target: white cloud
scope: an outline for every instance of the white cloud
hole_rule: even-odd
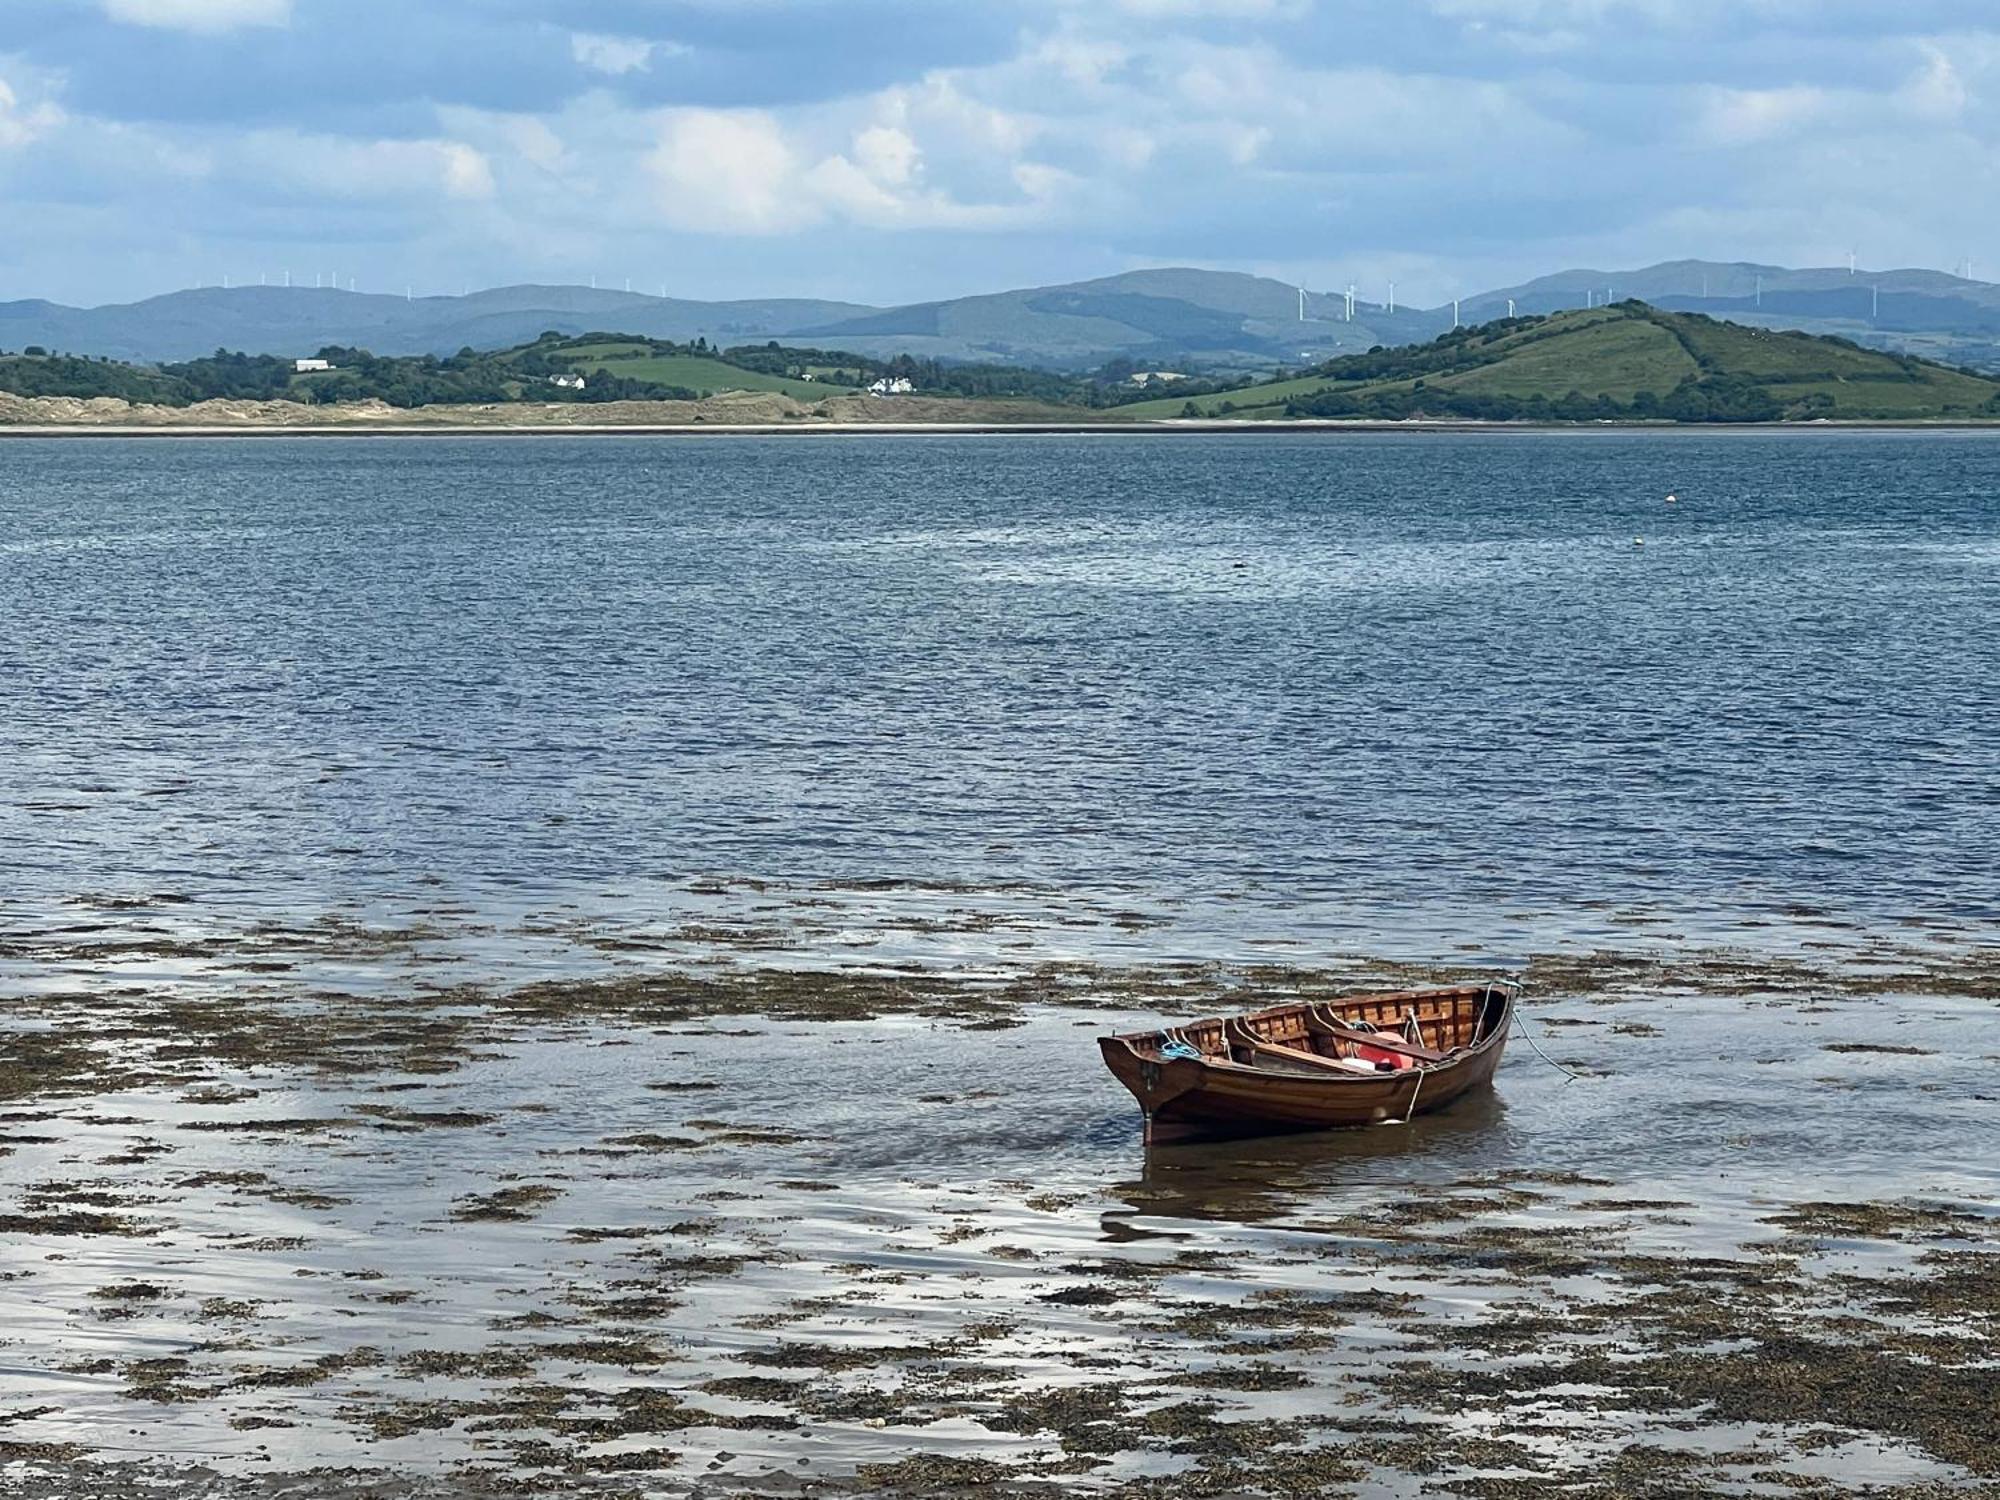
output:
[[[1815,87],[1795,86],[1761,90],[1715,89],[1704,91],[1702,107],[1696,118],[1698,133],[1710,143],[1725,146],[1740,146],[1772,141],[1817,124],[1829,113],[1832,97]]]
[[[798,185],[804,199],[810,202],[815,219],[831,212],[849,221],[879,227],[892,227],[906,220],[907,203],[894,190],[871,176],[865,169],[841,153],[820,160],[804,172]]]
[[[590,139],[595,118],[588,107],[551,117],[525,113],[506,113],[460,107],[439,109],[440,138],[472,147],[504,178],[506,167],[516,163],[533,169],[537,177],[559,177],[572,185],[588,173],[591,156],[630,150],[630,143]],[[572,151],[567,137],[574,131],[585,144],[583,152]],[[600,95],[585,96],[586,105],[601,108],[607,103]]]
[[[1656,23],[1678,23],[1690,26],[1705,24],[1723,3],[1734,9],[1754,11],[1760,8],[1759,0],[1662,0],[1429,0],[1429,9],[1445,17],[1528,27],[1561,27],[1602,24],[1606,22],[1634,18]],[[1762,0],[1763,6],[1791,3],[1791,0]]]
[[[681,55],[690,50],[682,44],[615,35],[578,32],[571,35],[571,51],[574,61],[587,68],[614,77],[648,69],[655,56]]]
[[[0,79],[0,150],[20,149],[34,142],[63,123],[64,115],[57,106],[47,102],[25,107],[5,79]]]
[[[291,0],[103,0],[105,12],[113,19],[137,25],[202,33],[221,33],[244,27],[283,26],[291,20]]]
[[[1007,82],[970,74],[935,73],[913,85],[891,88],[867,102],[867,107],[879,117],[907,125],[915,124],[934,145],[947,141],[988,157],[1012,160],[1029,149],[1043,128],[1038,117],[980,97],[983,90],[1005,94]]]
[[[528,163],[546,172],[558,172],[565,166],[567,155],[562,139],[546,122],[531,116],[519,116],[510,120],[504,128],[503,137],[515,154]]]
[[[478,199],[494,196],[495,185],[490,166],[484,155],[467,145],[455,142],[435,143],[440,159],[442,185],[449,196],[461,199]]]
[[[1102,85],[1110,74],[1127,63],[1133,53],[1127,44],[1107,38],[1082,35],[1072,30],[1066,30],[1037,41],[1028,57],[1036,63],[1049,65],[1069,83],[1086,87]]]
[[[888,126],[871,126],[858,133],[854,141],[854,154],[857,164],[873,179],[888,184],[902,185],[910,183],[915,175],[920,155],[916,142],[903,130]]]
[[[1712,88],[1698,92],[1701,106],[1695,118],[1696,136],[1706,143],[1726,147],[1804,137],[1808,131],[1823,149],[1841,141],[1850,144],[1883,139],[1916,126],[1949,127],[1963,123],[1974,100],[1959,59],[1947,47],[1928,41],[1915,44],[1919,62],[1899,86],[1889,91],[1797,85],[1759,90]],[[1975,71],[1979,62],[1975,55],[1964,60]]]
[[[431,200],[440,194],[455,200],[485,199],[495,193],[495,182],[487,156],[470,145],[450,140],[364,140],[289,131],[261,131],[236,138],[226,149],[221,169],[259,186],[331,200]]]
[[[1311,9],[1310,0],[1111,0],[1112,8],[1126,14],[1148,19],[1187,19],[1205,17],[1236,19],[1260,19],[1291,18],[1303,15]]]
[[[802,230],[831,220],[878,228],[994,228],[1036,219],[1069,176],[1054,168],[1011,160],[1000,162],[997,180],[1003,196],[960,197],[929,180],[922,129],[968,118],[963,111],[930,112],[939,96],[890,90],[864,103],[871,115],[852,127],[843,150],[823,151],[830,122],[824,118],[785,122],[769,111],[680,109],[661,114],[659,140],[647,163],[660,215],[679,228],[750,235],[777,235]],[[974,137],[986,139],[995,127],[989,112],[971,111]]]
[[[803,226],[813,216],[801,213],[795,195],[800,166],[776,119],[766,112],[681,109],[667,112],[661,121],[660,141],[649,162],[663,216],[676,227],[762,234]]]
[[[1969,95],[1966,85],[1950,53],[1943,46],[1926,42],[1920,47],[1926,62],[1906,84],[1902,92],[1903,101],[1916,113],[1938,119],[1950,119],[1959,115],[1967,106]]]

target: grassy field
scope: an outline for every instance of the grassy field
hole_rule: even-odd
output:
[[[1431,358],[1433,367],[1391,377],[1355,378],[1351,361],[1334,361],[1324,373],[1197,397],[1170,396],[1118,408],[1119,415],[1139,420],[1181,417],[1191,402],[1199,416],[1259,419],[1283,416],[1286,403],[1330,391],[1373,396],[1434,391],[1466,396],[1561,399],[1573,392],[1627,404],[1643,394],[1664,398],[1685,380],[1741,379],[1753,382],[1792,415],[1891,420],[1954,419],[1999,415],[2000,382],[1802,334],[1775,332],[1625,303],[1614,307],[1558,314],[1526,326],[1475,335],[1452,347],[1405,351],[1413,360]],[[1816,412],[1804,406],[1811,398],[1821,398]]]
[[[565,349],[561,352],[586,373],[596,370],[628,378],[712,393],[741,390],[781,393],[809,402],[851,392],[852,387],[773,376],[734,367],[718,360],[697,355],[656,355],[649,345],[605,343]]]
[[[1459,374],[1432,378],[1431,383],[1447,389],[1525,397],[1539,394],[1557,400],[1575,388],[1627,402],[1641,391],[1665,393],[1685,377],[1700,373],[1695,360],[1669,331],[1647,321],[1619,319],[1598,322],[1570,335],[1536,342],[1521,341],[1499,361]],[[1588,383],[1580,383],[1579,355],[1588,352]]]
[[[1140,419],[1157,419],[1181,416],[1190,399],[1204,416],[1214,416],[1222,403],[1230,402],[1238,409],[1230,415],[1243,416],[1261,415],[1261,408],[1281,409],[1287,400],[1331,390],[1356,388],[1361,382],[1329,380],[1323,377],[1302,377],[1281,382],[1259,385],[1245,390],[1191,398],[1184,396],[1163,398],[1117,407],[1118,414]]]
[[[1537,349],[1534,331],[1508,333],[1468,342],[1462,374],[1429,376],[1427,383],[1448,389],[1478,373],[1490,383],[1465,386],[1470,390],[1526,395],[1541,393],[1560,397],[1573,387],[1576,375],[1567,368],[1575,354]],[[1282,415],[1286,402],[1331,391],[1407,390],[1415,379],[1367,381],[1320,376],[1299,377],[1191,399],[1201,415],[1256,419]],[[1119,413],[1139,419],[1156,419],[1182,416],[1190,397],[1170,397],[1119,407]],[[1613,309],[1568,314],[1565,332],[1573,334],[1606,322],[1622,322]],[[1623,367],[1634,364],[1626,350],[1609,348],[1606,375],[1627,375]],[[1502,374],[1498,360],[1523,361],[1519,369]],[[1693,361],[1681,354],[1681,371],[1693,368]],[[1641,338],[1653,353],[1660,352],[1659,345]],[[1235,409],[1227,414],[1219,410],[1225,402]],[[1652,361],[1644,358],[1636,363],[1649,368]]]

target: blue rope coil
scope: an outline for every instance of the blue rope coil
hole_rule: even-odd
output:
[[[1166,1060],[1199,1060],[1203,1055],[1198,1048],[1184,1041],[1178,1040],[1168,1040],[1160,1049],[1160,1056]]]

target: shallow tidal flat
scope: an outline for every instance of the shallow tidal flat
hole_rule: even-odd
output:
[[[1172,1016],[1454,970],[1448,965],[939,960],[922,946],[993,941],[1022,901],[947,890],[910,909],[843,891],[716,893],[699,925],[523,920],[514,930],[440,914],[396,928],[333,921],[201,937],[146,897],[78,904],[64,923],[0,931],[12,1004],[0,1036],[0,1479],[9,1493],[305,1494],[946,1492],[1005,1485],[1138,1494],[1951,1494],[2000,1484],[1994,1375],[2000,1320],[2000,1112],[1993,1083],[2000,952],[1974,932],[1873,939],[1832,924],[1779,955],[1653,939],[1613,953],[1572,945],[1530,959],[1526,1021],[1491,1095],[1398,1128],[1145,1152],[1132,1103],[1099,1069],[1092,1035]],[[568,977],[468,981],[452,949],[473,939],[494,951],[571,952]],[[910,949],[907,961],[805,968],[784,956],[868,924],[877,945]],[[1101,909],[1099,927],[1128,932],[1142,914]]]

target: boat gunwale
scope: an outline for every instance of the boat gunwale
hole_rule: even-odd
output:
[[[1227,1016],[1211,1016],[1142,1031],[1099,1036],[1100,1049],[1118,1044],[1141,1062],[1185,1075],[1187,1070],[1212,1071],[1225,1076],[1256,1078],[1268,1081],[1280,1076],[1287,1082],[1337,1089],[1376,1086],[1386,1080],[1400,1080],[1414,1075],[1433,1076],[1453,1072],[1504,1043],[1523,984],[1511,978],[1390,991],[1360,992],[1318,1001],[1301,1000]],[[1500,1022],[1483,1039],[1448,1053],[1434,1062],[1414,1061],[1412,1067],[1371,1075],[1330,1070],[1324,1075],[1266,1069],[1238,1062],[1228,1055],[1173,1058],[1158,1057],[1159,1038],[1172,1032],[1212,1025],[1219,1027],[1294,1012],[1310,1013],[1321,1007],[1360,1003],[1372,1004],[1459,995],[1487,997],[1497,990],[1506,992]]]

